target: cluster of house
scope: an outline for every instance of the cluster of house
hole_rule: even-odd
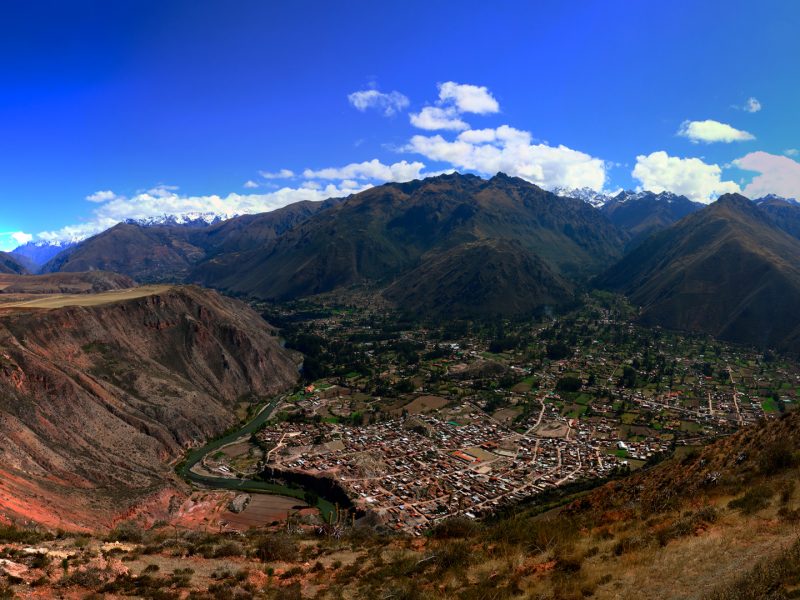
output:
[[[389,526],[416,534],[439,520],[457,514],[475,517],[489,513],[508,503],[514,503],[550,488],[582,478],[605,476],[622,461],[608,452],[614,442],[593,437],[589,428],[575,420],[567,420],[543,406],[540,414],[556,420],[566,436],[539,435],[534,428],[524,433],[512,431],[480,413],[464,413],[469,423],[463,425],[431,415],[407,416],[367,426],[343,426],[331,424],[283,424],[263,430],[259,435],[262,443],[271,448],[268,460],[274,467],[334,476],[360,506],[378,514]]]

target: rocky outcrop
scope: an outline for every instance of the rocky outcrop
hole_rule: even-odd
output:
[[[298,377],[295,358],[280,346],[274,330],[245,304],[196,287],[177,287],[152,295],[116,303],[14,314],[0,318],[0,511],[45,523],[89,527],[108,523],[142,498],[170,484],[172,474],[168,464],[186,448],[214,436],[236,422],[234,410],[237,403],[275,394],[292,385]]]

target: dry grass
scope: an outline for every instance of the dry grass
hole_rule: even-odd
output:
[[[789,598],[800,582],[800,507],[794,485],[800,474],[794,451],[800,417],[792,417],[720,442],[696,455],[668,462],[580,497],[567,507],[539,514],[535,508],[519,510],[516,514],[481,523],[464,518],[447,520],[423,538],[392,537],[369,529],[348,530],[340,540],[253,532],[233,541],[195,533],[171,542],[170,531],[144,535],[143,546],[152,549],[129,562],[135,577],[143,577],[149,564],[158,565],[160,573],[170,573],[189,560],[195,572],[191,583],[209,593],[222,593],[221,582],[250,598],[246,582],[213,574],[225,565],[261,573],[257,597],[344,598],[348,599],[403,598],[410,600],[615,599],[678,599]],[[714,483],[709,485],[708,472],[718,473]],[[230,556],[228,545],[241,555]]]
[[[71,306],[95,306],[144,297],[165,292],[172,287],[168,285],[151,285],[127,289],[104,292],[96,294],[76,294],[72,295],[54,294],[49,294],[44,297],[39,296],[7,303],[0,305],[0,309],[49,310]]]

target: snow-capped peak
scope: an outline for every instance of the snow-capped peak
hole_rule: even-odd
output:
[[[28,242],[17,247],[17,249],[24,248],[63,248],[68,247],[82,240],[83,238],[79,239],[66,239],[44,240],[37,240]]]
[[[579,199],[596,208],[601,207],[609,201],[612,197],[604,193],[598,192],[588,187],[578,188],[555,187],[552,192],[558,196]]]
[[[26,258],[38,268],[63,251],[73,246],[78,240],[71,240],[64,239],[60,240],[41,240],[31,241],[16,248],[11,253]]]
[[[638,200],[646,198],[652,198],[658,201],[671,203],[683,197],[670,191],[664,191],[657,193],[645,190],[639,191],[625,190],[613,197],[613,201],[617,203],[621,203]]]
[[[209,226],[230,218],[237,215],[222,215],[211,212],[191,212],[187,213],[174,215],[164,215],[139,219],[127,219],[125,223],[138,225],[143,227],[162,226],[201,227]]]

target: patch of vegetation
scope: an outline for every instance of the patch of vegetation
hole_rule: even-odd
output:
[[[729,508],[740,511],[745,514],[753,514],[767,507],[771,498],[775,495],[775,491],[770,487],[766,485],[758,485],[746,491],[744,495],[728,503]]]

